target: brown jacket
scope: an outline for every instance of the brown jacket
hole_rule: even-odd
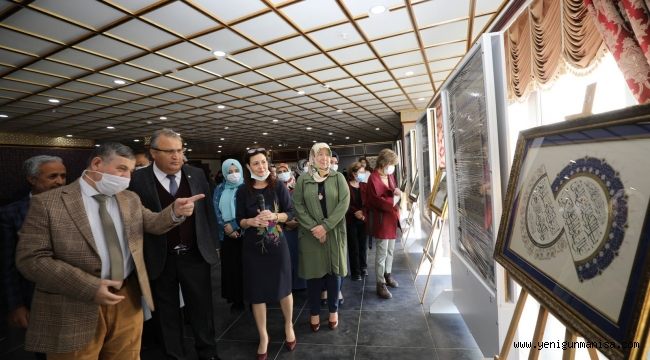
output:
[[[92,300],[100,284],[101,264],[84,205],[78,180],[70,184],[35,196],[31,200],[30,208],[21,231],[16,253],[16,266],[24,276],[36,284],[25,345],[27,351],[62,353],[76,351],[91,341],[95,334],[99,313],[99,305]],[[171,214],[171,206],[158,213],[154,213],[143,207],[137,194],[124,190],[116,195],[126,237],[134,262],[139,284],[145,300],[153,310],[153,302],[143,256],[143,232],[163,234],[174,226]]]

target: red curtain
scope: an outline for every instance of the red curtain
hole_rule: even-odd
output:
[[[648,6],[644,0],[583,0],[586,6],[604,40],[605,44],[613,55],[627,82],[630,89],[640,104],[650,102],[650,27]]]

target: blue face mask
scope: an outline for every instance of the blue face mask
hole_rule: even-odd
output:
[[[358,182],[367,182],[368,177],[368,173],[366,172],[358,172],[356,176],[356,178]]]

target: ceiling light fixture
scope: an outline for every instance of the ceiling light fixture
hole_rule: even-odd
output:
[[[213,55],[218,58],[224,57],[226,56],[226,52],[225,52],[221,50],[215,50],[214,52],[213,50]]]
[[[316,143],[316,140],[312,140],[313,143]]]
[[[139,139],[135,139],[132,141],[136,142],[140,142],[140,140]]]
[[[330,135],[330,136],[334,134],[331,132],[329,132],[328,135]]]
[[[359,143],[363,142],[361,141],[363,140],[358,140]]]
[[[95,147],[99,147],[102,145],[99,144],[95,144]]]
[[[162,120],[167,120],[167,117],[163,116],[160,116],[159,119]]]
[[[188,148],[187,151],[190,152],[193,150],[190,148]]]
[[[376,127],[375,130],[378,131],[381,129],[378,127]]]
[[[106,128],[112,130],[116,128],[112,126],[107,126]]]
[[[150,121],[146,121],[147,124],[152,124],[153,122],[149,120]]]
[[[219,109],[223,109],[226,107],[223,105],[218,105],[217,108]]]
[[[336,111],[337,113],[341,113],[345,110],[339,109],[337,109]]]
[[[383,5],[374,5],[376,6],[372,6],[369,10],[369,16],[378,15],[383,13],[387,11],[387,8]]]
[[[323,84],[322,87],[329,89],[330,87],[330,85],[328,84]]]
[[[250,150],[250,147],[247,147],[246,150]]]
[[[304,95],[306,93],[302,90],[300,90],[296,92],[298,93],[296,94],[300,95]]]
[[[227,126],[225,126],[224,129],[227,130],[230,128]]]
[[[267,132],[263,132],[262,135],[268,135],[268,133]]]
[[[5,114],[0,114],[0,118],[8,118],[9,116]]]
[[[257,144],[257,141],[254,141],[254,144]]]
[[[120,79],[117,79],[113,80],[114,83],[118,85],[122,85],[126,84],[126,81]]]
[[[60,100],[56,99],[49,99],[47,100],[51,103],[60,103]]]
[[[276,123],[280,120],[276,119],[273,119],[272,122],[274,123]]]
[[[219,150],[216,152],[220,153],[223,151]]]
[[[225,140],[225,138],[220,138],[221,141]]]
[[[312,130],[312,127],[306,127],[306,130]]]
[[[74,136],[72,134],[68,134],[68,135],[65,136],[68,137],[70,138]]]
[[[218,145],[218,148],[222,148],[222,145]]]
[[[417,99],[419,101],[423,101],[426,99],[422,97]]]
[[[405,71],[405,76],[411,76],[415,73],[412,71],[407,71],[406,73]]]

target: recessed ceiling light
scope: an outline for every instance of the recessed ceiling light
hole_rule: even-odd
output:
[[[219,148],[222,148],[222,145],[218,145]]]
[[[220,138],[221,141],[225,140],[225,138]]]
[[[268,133],[267,132],[263,132],[262,135],[268,135]]]
[[[0,118],[8,118],[9,116],[5,114],[0,114]]]
[[[306,130],[312,130],[312,127],[306,127]]]
[[[185,143],[183,143],[184,146],[188,146],[187,145],[186,141]]]
[[[102,145],[99,144],[95,144],[95,147],[99,147]]]
[[[177,133],[179,132],[175,133],[179,136],[181,136],[181,133]]]
[[[333,145],[330,141],[329,145]]]
[[[405,71],[405,76],[411,76],[415,73],[412,71],[407,71],[406,73]]]
[[[330,85],[328,84],[323,84],[322,86],[325,88],[329,89],[330,87]]]
[[[146,121],[147,124],[152,124],[153,122],[149,120],[150,121]]]
[[[363,140],[358,140],[359,143],[363,142],[361,141]]]
[[[336,111],[337,113],[341,113],[344,111],[341,109],[337,109]]]
[[[272,122],[276,123],[280,120],[277,119],[273,119]]]
[[[230,128],[227,126],[225,126],[224,129],[227,130]]]
[[[222,57],[226,56],[226,53],[223,51],[219,50],[215,50],[214,52],[213,50],[213,55],[216,57]]]
[[[278,147],[282,147],[282,144],[278,144]]]
[[[425,99],[426,98],[421,98],[423,97],[416,99],[419,101],[424,101]]]
[[[219,109],[223,109],[226,107],[223,105],[218,105],[217,108]]]
[[[56,99],[49,99],[47,100],[51,103],[60,103],[60,100]]]
[[[247,147],[246,150],[250,150],[250,147]]]
[[[219,150],[216,152],[220,153],[223,151]],[[247,149],[248,149],[248,148],[247,147]]]
[[[136,142],[140,142],[140,140],[139,139],[135,139],[132,141]]]
[[[69,138],[74,136],[71,134],[67,134],[66,137],[70,137]]]
[[[376,6],[372,6],[369,10],[369,16],[382,14],[383,13],[387,11],[386,7],[383,5],[374,5]]]
[[[330,136],[334,134],[331,132],[329,132],[328,135],[330,135]]]
[[[299,150],[301,147],[302,146],[298,146]]]
[[[111,129],[111,130],[116,128],[112,126],[108,126],[105,128],[110,129]]]
[[[122,85],[126,84],[126,81],[120,79],[117,79],[113,80],[114,83],[118,85]]]
[[[167,117],[163,116],[160,116],[159,119],[162,120],[167,120]]]
[[[257,144],[257,141],[254,141],[254,144]]]
[[[188,148],[187,151],[190,152],[193,150],[190,148]]]
[[[306,93],[302,90],[300,90],[296,92],[298,93],[296,94],[300,95],[304,95]]]
[[[378,131],[381,129],[378,127],[377,127],[374,129]]]
[[[348,136],[346,136],[345,139],[350,139],[350,137]]]
[[[313,143],[316,143],[316,140],[312,140]]]

